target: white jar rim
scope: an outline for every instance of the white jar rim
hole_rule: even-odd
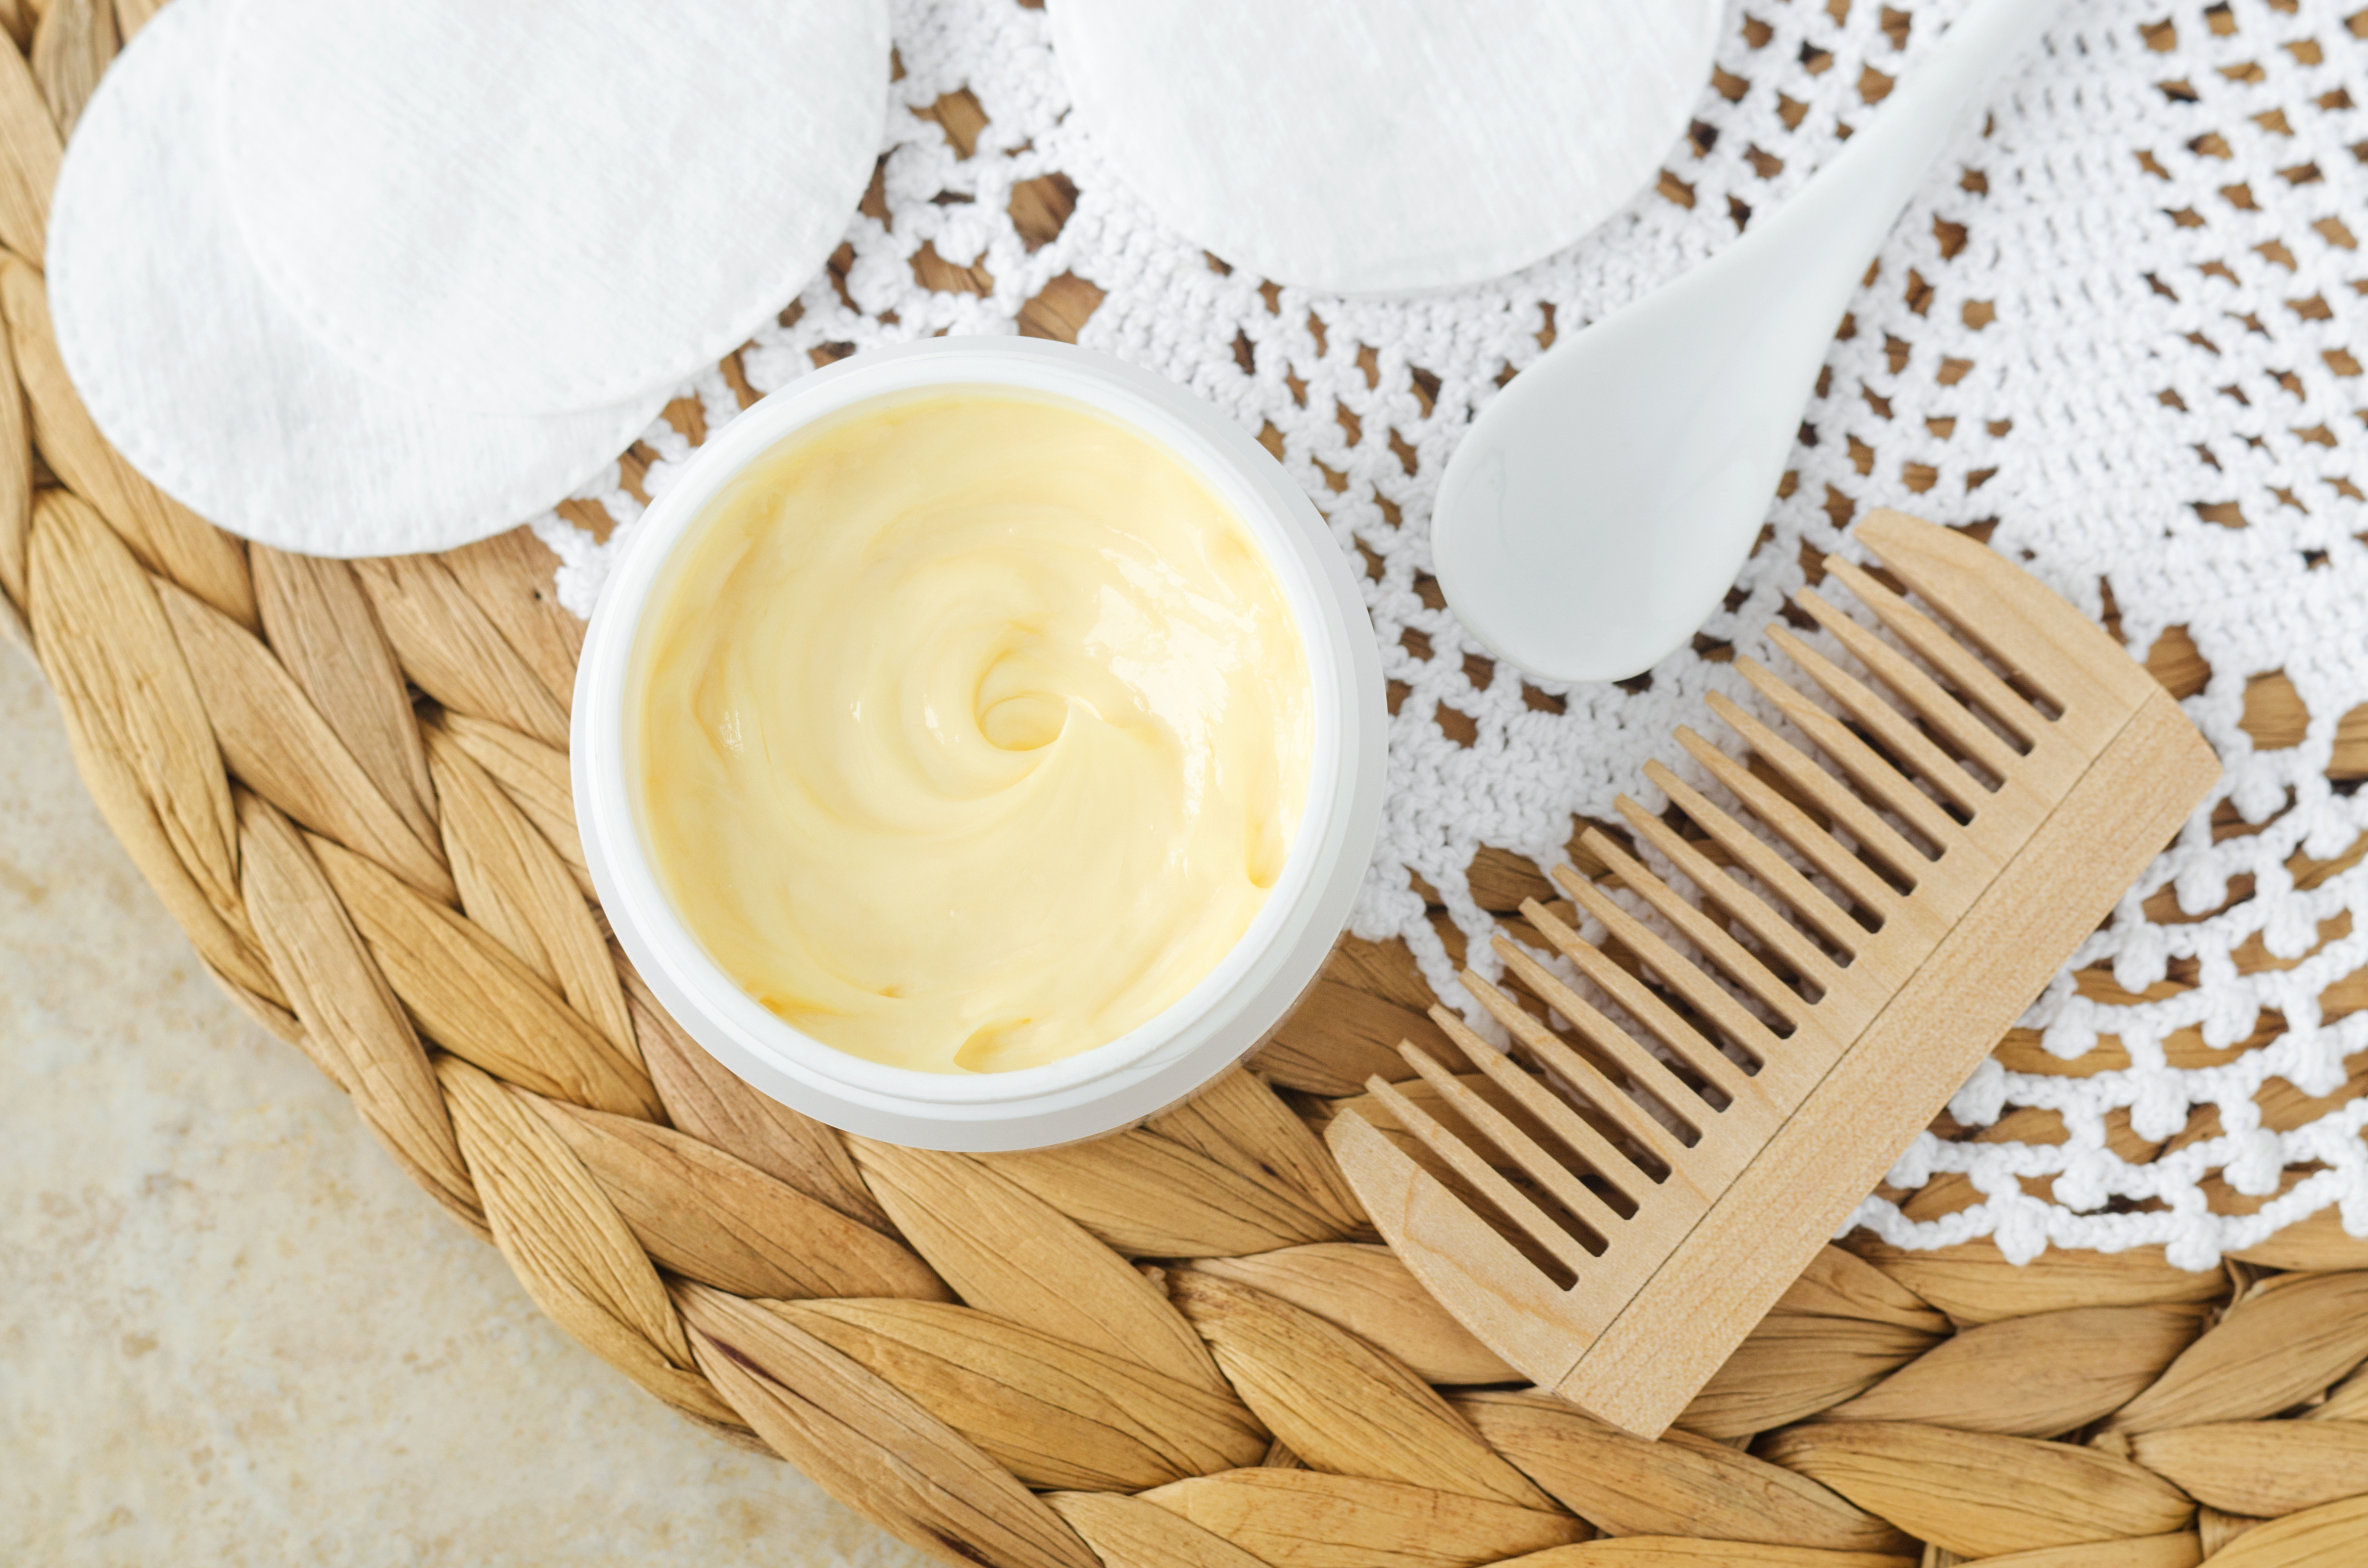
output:
[[[1184,1098],[1256,1046],[1307,989],[1345,925],[1377,838],[1385,766],[1386,714],[1378,652],[1360,591],[1327,524],[1265,449],[1206,403],[1165,379],[1107,356],[1047,340],[956,336],[867,352],[815,372],[757,402],[707,441],[651,504],[613,566],[584,645],[573,705],[571,765],[577,824],[597,892],[619,940],[655,995],[700,1047],[768,1096],[848,1131],[924,1147],[982,1152],[1046,1146],[1091,1137],[1128,1125]],[[765,1008],[714,962],[675,910],[649,858],[630,790],[631,716],[626,710],[632,648],[667,559],[721,487],[792,433],[860,403],[962,385],[1061,397],[1125,424],[1171,452],[1235,510],[1263,551],[1302,640],[1310,676],[1314,739],[1305,810],[1280,879],[1250,927],[1201,982],[1168,1007],[1119,1039],[1053,1063],[987,1074],[935,1074],[865,1061],[806,1035]]]

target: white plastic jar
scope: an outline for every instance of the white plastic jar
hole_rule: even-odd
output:
[[[1091,351],[1036,339],[939,338],[845,359],[763,399],[710,439],[650,506],[616,563],[586,636],[574,700],[571,749],[575,814],[593,880],[612,929],[655,994],[698,1043],[741,1078],[778,1101],[843,1130],[902,1143],[943,1150],[1005,1151],[1071,1142],[1122,1128],[1184,1099],[1260,1042],[1312,983],[1345,924],[1377,835],[1384,778],[1386,714],[1378,650],[1356,581],[1322,517],[1265,449],[1206,403],[1163,378]],[[1170,1006],[1116,1040],[1045,1065],[977,1075],[923,1072],[865,1061],[803,1034],[749,996],[708,954],[674,909],[650,860],[629,784],[635,734],[627,702],[633,648],[663,566],[723,485],[791,434],[827,415],[883,396],[959,386],[1003,387],[1066,398],[1128,425],[1173,453],[1232,508],[1262,547],[1304,647],[1313,699],[1314,740],[1304,812],[1281,876],[1247,932],[1201,982]]]

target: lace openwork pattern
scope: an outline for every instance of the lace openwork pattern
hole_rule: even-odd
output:
[[[858,349],[938,333],[1030,333],[1072,338],[1184,381],[1253,430],[1305,487],[1360,569],[1391,684],[1390,804],[1353,932],[1404,941],[1440,996],[1464,1006],[1461,965],[1494,978],[1493,931],[1521,937],[1520,899],[1557,897],[1539,869],[1577,860],[1575,828],[1612,824],[1619,791],[1661,808],[1641,768],[1656,755],[1700,785],[1668,739],[1715,690],[1771,719],[1732,663],[1770,654],[1763,630],[1868,507],[1888,504],[1975,533],[2116,631],[2172,689],[2226,760],[2224,784],[1855,1217],[1894,1244],[1929,1247],[1991,1234],[2009,1255],[2161,1244],[2192,1268],[2336,1203],[2346,1230],[2368,1234],[2368,812],[2353,792],[2368,770],[2368,15],[2348,0],[2076,0],[1923,185],[1843,321],[1757,551],[1694,646],[1621,686],[1554,687],[1495,662],[1460,630],[1428,571],[1428,520],[1440,473],[1473,414],[1555,339],[1668,282],[1787,200],[1964,7],[1962,1],[1748,0],[1735,7],[1691,127],[1653,188],[1588,239],[1514,276],[1443,296],[1339,299],[1258,279],[1163,228],[1110,173],[1069,105],[1042,12],[1008,0],[903,0],[895,12],[896,74],[880,171],[826,275],[734,358],[698,379],[610,476],[534,527],[562,559],[562,597],[588,611],[614,542],[703,436],[760,394]]]

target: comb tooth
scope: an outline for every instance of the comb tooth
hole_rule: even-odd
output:
[[[1645,776],[1748,872],[1850,958],[1867,934],[1843,910],[1791,865],[1732,817],[1655,760],[1645,765]]]
[[[1728,1030],[1762,1062],[1768,1062],[1780,1042],[1770,1030],[1709,979],[1701,970],[1598,888],[1557,866],[1558,880],[1577,903],[1602,923],[1615,938],[1658,973],[1663,983],[1699,1013]],[[1623,878],[1651,876],[1606,840],[1588,846],[1600,857],[1607,847],[1626,865],[1615,867]],[[1727,1060],[1706,1040],[1701,1048],[1705,1054]],[[1689,1028],[1686,1032],[1698,1041],[1702,1037]],[[1698,1071],[1707,1071],[1702,1063],[1695,1063]]]
[[[1676,734],[1681,745],[1781,839],[1841,888],[1859,903],[1887,918],[1898,906],[1898,894],[1794,804],[1689,726],[1680,726]],[[1855,921],[1850,922],[1852,942],[1864,940],[1866,929]],[[1719,700],[1713,696],[1712,705],[1716,710]]]
[[[2149,699],[2156,688],[2141,665],[2119,653],[2119,643],[2088,617],[1992,551],[1966,537],[1878,506],[1853,529],[1859,540],[1945,622],[2006,672],[2009,686],[2035,692],[2057,711],[2051,728],[2068,735],[2087,731],[2100,745],[2110,736],[2093,732],[2092,718],[2112,731],[2131,709]]]
[[[1771,641],[1849,713],[1877,736],[1883,744],[1971,815],[1987,804],[1987,792],[1964,767],[1947,755],[1876,693],[1779,625],[1769,628]]]
[[[1532,900],[1523,904],[1524,916],[1565,956],[1692,1070],[1731,1097],[1734,1106],[1758,1103],[1744,1074],[1736,1064],[1629,972]],[[1670,1108],[1682,1115],[1703,1102],[1698,1093],[1673,1077],[1665,1063],[1660,1070],[1678,1084]],[[1612,1031],[1633,1051],[1642,1049],[1617,1028]],[[1638,1074],[1650,1085],[1660,1083],[1659,1075]]]
[[[1858,787],[1942,848],[1957,844],[1962,836],[1960,826],[1906,777],[1835,718],[1756,661],[1745,658],[1735,661],[1744,676],[1851,778]]]
[[[1673,889],[1594,829],[1584,842],[1626,883],[1676,927],[1678,931],[1764,1006],[1797,1024],[1806,1004],[1721,926],[1678,895]],[[1623,795],[1616,802],[1626,816],[1633,807],[1636,815],[1649,816]],[[1666,834],[1666,825],[1655,823]]]
[[[1591,1267],[1595,1259],[1588,1251],[1489,1165],[1394,1085],[1377,1077],[1368,1081],[1369,1093],[1406,1129],[1574,1275]],[[1409,1044],[1401,1044],[1400,1051],[1420,1071],[1429,1055]]]
[[[1463,983],[1532,1053],[1543,1066],[1563,1075],[1623,1132],[1644,1145],[1673,1170],[1687,1153],[1687,1146],[1616,1085],[1496,988],[1467,971]],[[1562,1103],[1546,1095],[1561,1115],[1543,1119],[1612,1180],[1616,1170],[1601,1163],[1606,1158],[1617,1160],[1622,1167],[1636,1170],[1648,1189],[1654,1184],[1636,1164]],[[1637,1073],[1664,1102],[1691,1094],[1674,1074],[1573,994],[1568,998],[1621,1038],[1629,1050],[1618,1059],[1626,1067],[1631,1054],[1652,1063],[1655,1073]],[[1457,1021],[1460,1031],[1450,1034],[1471,1055],[1475,1041],[1489,1058],[1497,1057]],[[1548,972],[1521,954],[1528,969],[1543,975]],[[1541,996],[1561,1011],[1560,1000]],[[1484,1061],[1481,1070],[1493,1072]]]
[[[1705,1131],[1705,1113],[1711,1109],[1690,1084],[1565,982],[1503,935],[1488,944],[1535,998],[1563,1016],[1620,1070],[1668,1108],[1697,1138]],[[1549,1028],[1522,1013],[1525,1023],[1508,1023],[1540,1062],[1571,1081],[1626,1133],[1668,1164],[1686,1157],[1686,1142],[1611,1079],[1610,1074],[1554,1038]],[[1586,949],[1598,961],[1609,961],[1564,924],[1540,909],[1531,918],[1557,949],[1566,942]]]
[[[1629,1155],[1614,1144],[1507,1055],[1485,1049],[1474,1051],[1466,1049],[1475,1066],[1573,1152],[1585,1165],[1633,1207],[1640,1209],[1659,1184]]]
[[[2009,776],[2017,760],[2016,754],[1958,700],[1906,657],[1810,588],[1793,595],[1794,601],[1839,640],[1861,664],[1892,688],[1911,709],[1957,746],[2001,778]]]
[[[1692,725],[1678,725],[1677,742],[1757,817],[1798,855],[1835,881],[1851,899],[1887,920],[1899,909],[1899,894],[1805,812],[1751,769],[1710,744]],[[1866,940],[1866,927],[1851,918],[1851,941]]]
[[[1669,1065],[1501,933],[1491,943],[1515,976],[1537,996],[1564,1016],[1588,1042],[1610,1058],[1611,1066],[1624,1073],[1698,1131],[1700,1118],[1684,1116],[1685,1107],[1698,1103],[1699,1096]],[[1532,1037],[1520,1026],[1508,1025],[1530,1044],[1543,1063],[1561,1073],[1596,1099],[1612,1096],[1602,1108],[1626,1131],[1665,1158],[1682,1153],[1686,1146],[1597,1067],[1538,1024]],[[1585,947],[1584,941],[1541,907],[1531,918],[1559,949],[1566,943]],[[1716,1059],[1741,1081],[1732,1064],[1721,1054]]]
[[[1624,1219],[1578,1180],[1565,1164],[1550,1155],[1505,1115],[1426,1054],[1417,1051],[1417,1071],[1467,1123],[1496,1144],[1523,1172],[1545,1188],[1575,1216],[1593,1230],[1608,1247]],[[1478,1055],[1503,1062],[1500,1055],[1480,1041]],[[1474,1066],[1486,1071],[1475,1058]]]
[[[1858,798],[1801,752],[1721,694],[1713,691],[1706,699],[1713,712],[1736,733],[1748,745],[1831,820],[1858,841],[1886,870],[1913,887],[1930,865],[1926,858]],[[1795,845],[1807,855],[1807,846]]]
[[[1837,556],[1827,556],[1824,568],[1849,588],[1887,627],[2011,733],[2025,748],[2038,743],[2043,726],[2031,705],[1941,628],[1862,569]]]
[[[1796,971],[1822,989],[1829,992],[1839,977],[1839,969],[1820,950],[1748,889],[1729,876],[1679,834],[1624,794],[1614,804],[1635,830],[1662,851],[1702,892]],[[1788,990],[1785,1009],[1788,1014],[1798,1005]]]

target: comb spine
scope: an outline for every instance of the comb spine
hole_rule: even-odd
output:
[[[2032,995],[2208,792],[2220,764],[2173,701],[2159,689],[2135,711],[2009,864],[1991,873],[1804,1104],[1768,1142],[1611,1323],[1600,1331],[1554,1391],[1593,1415],[1641,1436],[1656,1437],[1676,1417],[1888,1165],[1887,1151],[1938,1112]],[[1665,1332],[1672,1319],[1689,1323],[1684,1337]]]

